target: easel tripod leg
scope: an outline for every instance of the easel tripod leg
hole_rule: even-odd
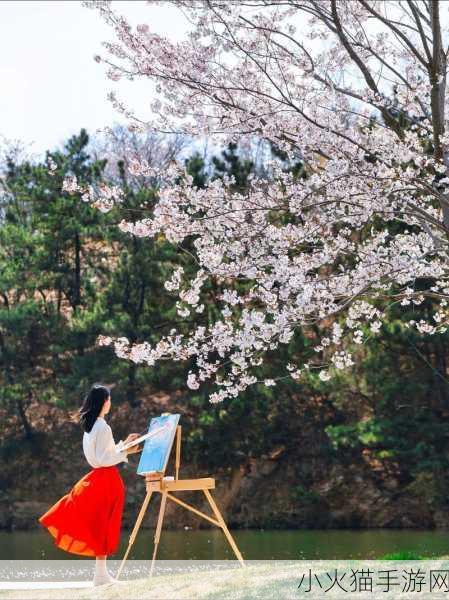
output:
[[[140,510],[135,524],[129,539],[128,547],[120,565],[116,578],[118,580],[120,576],[122,570],[136,537],[145,513],[151,498],[152,493],[150,490],[146,495],[144,501]]]
[[[232,536],[228,529],[224,520],[211,494],[207,488],[203,490],[210,505],[214,514],[218,521],[229,543],[241,565],[245,566],[242,556]]]
[[[155,561],[159,542],[161,533],[166,504],[167,498],[167,492],[163,492],[162,495],[161,502],[157,524],[154,540],[154,547],[151,566],[150,573],[150,578],[152,575]]]

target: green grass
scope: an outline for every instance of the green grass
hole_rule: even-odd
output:
[[[12,591],[0,591],[0,600],[8,599],[35,600],[124,600],[181,600],[194,598],[204,600],[244,600],[260,598],[277,600],[300,597],[297,588],[299,582],[298,567],[294,565],[279,566],[275,568],[271,565],[258,565],[243,568],[232,568],[224,570],[208,572],[155,576],[151,578],[119,582],[112,586],[103,586],[98,588]]]
[[[323,600],[324,596],[322,589],[316,588],[311,592],[307,592],[307,573],[310,567],[312,572],[324,578],[329,569],[332,574],[335,569],[347,571],[352,567],[360,568],[359,561],[335,560],[330,568],[329,561],[296,561],[291,563],[263,564],[250,565],[244,568],[208,569],[210,570],[164,575],[157,575],[151,578],[122,581],[115,585],[96,588],[0,591],[0,600],[88,600],[230,600],[293,600],[311,598]],[[393,560],[402,561],[405,568],[409,560],[420,560],[419,556],[412,552],[399,552],[387,555],[376,561],[363,561],[371,563],[371,568],[380,568],[379,560]],[[448,557],[433,558],[440,568],[448,569]],[[411,595],[399,592],[393,597],[408,600]],[[369,597],[385,599],[384,591],[374,594]],[[306,576],[302,587],[298,588],[302,575]]]
[[[400,551],[395,553],[388,553],[380,557],[379,560],[401,560],[405,561],[412,560],[426,560],[427,558],[416,553],[412,551]]]

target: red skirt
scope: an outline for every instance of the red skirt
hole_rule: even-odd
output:
[[[117,466],[95,468],[75,484],[69,493],[63,497],[42,516],[38,520],[55,539],[55,545],[61,549],[74,554],[89,556],[112,555],[119,546],[121,522],[125,496],[125,487]]]

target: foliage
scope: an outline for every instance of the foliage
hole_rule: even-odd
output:
[[[444,377],[448,335],[422,337],[405,325],[410,318],[418,320],[433,308],[429,301],[411,307],[409,312],[391,308],[378,336],[371,335],[368,325],[364,330],[365,344],[346,346],[356,360],[355,370],[341,374],[332,384],[321,380],[314,368],[304,372],[301,380],[279,376],[283,363],[298,363],[316,355],[316,342],[325,329],[316,328],[313,334],[299,330],[280,349],[271,351],[265,364],[253,368],[259,383],[223,404],[209,404],[210,384],[189,391],[184,383],[193,363],[160,362],[156,368],[119,359],[111,348],[95,345],[98,335],[125,337],[132,341],[156,343],[158,337],[176,324],[186,335],[191,324],[206,326],[219,316],[216,299],[223,290],[221,282],[211,281],[203,288],[205,309],[182,318],[172,293],[163,286],[168,277],[180,265],[189,278],[196,270],[191,258],[195,248],[193,239],[174,246],[162,235],[149,240],[115,227],[124,213],[138,217],[142,208],[155,205],[159,191],[135,180],[129,182],[121,161],[112,169],[123,190],[121,204],[105,214],[60,189],[65,176],[76,171],[83,182],[98,186],[104,182],[105,161],[91,160],[87,151],[88,138],[83,131],[59,152],[49,152],[43,164],[9,162],[3,183],[0,263],[1,403],[17,416],[26,436],[34,435],[27,418],[27,406],[34,401],[72,407],[94,379],[116,384],[114,399],[136,405],[150,392],[162,391],[176,395],[190,423],[185,439],[186,457],[215,469],[223,465],[239,466],[279,448],[286,453],[296,453],[298,440],[310,435],[316,439],[316,452],[330,463],[339,456],[359,461],[366,451],[388,471],[391,465],[399,466],[403,482],[421,481],[423,474],[430,471],[441,483],[432,493],[437,506],[444,502],[447,436],[447,383]],[[238,148],[231,144],[219,157],[213,157],[208,168],[197,153],[186,161],[186,174],[192,176],[198,189],[206,190],[209,182],[232,176],[240,193],[250,184],[253,162],[239,158]],[[304,504],[318,502],[305,483],[294,491],[294,500]],[[244,280],[236,288],[239,293],[249,288]]]
[[[416,560],[424,560],[427,558],[420,555],[413,551],[399,551],[401,552],[388,553],[380,557],[378,560],[397,560],[401,561]]]
[[[322,382],[355,364],[351,346],[365,343],[389,321],[389,309],[403,307],[404,318],[410,307],[430,301],[433,308],[405,321],[411,329],[425,335],[445,335],[449,321],[447,252],[448,248],[449,137],[447,131],[447,45],[449,33],[443,17],[448,6],[439,1],[396,3],[390,12],[388,4],[369,0],[346,2],[306,0],[300,3],[223,3],[217,0],[201,4],[173,1],[187,16],[192,31],[181,43],[159,35],[143,24],[134,29],[110,4],[94,4],[118,37],[96,61],[106,63],[108,76],[115,81],[132,74],[150,80],[156,89],[150,128],[183,131],[193,136],[216,135],[231,143],[226,160],[232,165],[237,144],[248,145],[254,137],[262,138],[281,161],[270,160],[270,178],[254,176],[240,160],[233,177],[210,178],[203,187],[178,164],[161,174],[157,203],[137,221],[124,222],[121,228],[147,239],[163,234],[173,245],[189,245],[197,266],[192,272],[176,271],[170,284],[185,315],[202,306],[212,286],[220,285],[214,318],[205,326],[193,320],[186,335],[175,329],[152,344],[107,340],[120,354],[138,362],[193,359],[187,383],[193,391],[207,383],[211,402],[235,398],[258,381],[258,367],[297,333],[314,339],[316,353],[280,365],[279,376],[308,377],[304,367],[318,371]],[[104,210],[111,208],[110,193],[86,194],[89,200]],[[146,173],[143,160],[132,171]],[[113,103],[126,110],[113,96]]]
[[[64,378],[76,356],[83,356],[86,346],[86,331],[79,327],[85,307],[95,298],[103,270],[103,252],[98,250],[97,244],[101,237],[101,228],[106,219],[88,204],[78,202],[60,190],[67,171],[75,171],[80,179],[90,184],[100,177],[104,162],[90,162],[85,150],[88,140],[86,132],[81,130],[80,135],[69,139],[63,151],[48,153],[43,163],[34,164],[26,160],[17,164],[10,157],[6,162],[6,169],[2,182],[2,223],[0,229],[0,286],[1,292],[0,319],[0,396],[2,403],[17,411],[27,436],[32,434],[26,415],[26,404],[35,399],[60,401],[64,390]]]

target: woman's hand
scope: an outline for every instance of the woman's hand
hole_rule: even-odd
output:
[[[143,449],[138,445],[128,448],[126,451],[127,454],[131,454],[140,452]],[[124,443],[125,444],[126,444],[136,439],[141,436],[137,433],[133,433],[129,434]]]
[[[130,442],[140,437],[138,433],[130,433],[126,439],[125,439],[124,443],[125,445]]]

